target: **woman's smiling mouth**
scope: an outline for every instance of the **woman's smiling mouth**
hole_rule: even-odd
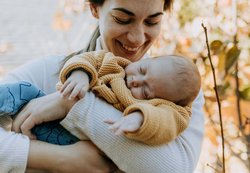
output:
[[[130,56],[134,56],[139,51],[140,47],[131,47],[127,45],[126,45],[121,42],[117,40],[118,45],[119,45],[121,50],[125,55]]]
[[[128,51],[135,52],[140,48],[138,47],[133,48],[126,45],[122,44],[122,47]]]

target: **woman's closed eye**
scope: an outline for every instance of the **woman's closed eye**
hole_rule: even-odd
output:
[[[150,18],[145,19],[144,23],[146,24],[144,25],[150,26],[154,26],[160,24],[162,20],[162,16],[160,16],[162,15]]]
[[[126,25],[124,24],[128,24],[132,21],[130,19],[118,18],[120,17],[113,16],[113,18],[116,23]]]
[[[145,20],[147,21],[143,22],[146,24],[144,25],[150,26],[154,26],[160,23],[160,21],[159,21]]]

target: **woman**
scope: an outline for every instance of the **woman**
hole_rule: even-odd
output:
[[[201,92],[193,104],[193,112],[190,124],[187,130],[174,141],[169,144],[156,147],[152,147],[133,141],[129,140],[122,136],[114,136],[103,122],[103,119],[108,117],[117,118],[122,117],[121,113],[110,105],[97,98],[91,93],[86,94],[85,98],[79,101],[75,100],[72,102],[62,99],[58,93],[52,93],[55,91],[54,87],[57,81],[57,75],[59,63],[62,57],[53,58],[49,58],[33,62],[18,69],[5,78],[7,81],[22,80],[26,80],[35,84],[49,95],[31,101],[20,113],[13,126],[14,130],[31,136],[30,130],[35,124],[56,119],[64,118],[62,123],[68,130],[75,129],[77,138],[85,139],[86,134],[95,145],[99,148],[122,170],[126,172],[172,172],[193,172],[199,157],[201,142],[203,135],[203,117],[202,108],[204,100]],[[132,61],[137,61],[146,56],[145,54],[159,35],[160,31],[163,12],[171,7],[173,0],[157,0],[153,1],[149,0],[104,0],[100,1],[96,0],[90,0],[90,6],[93,16],[99,20],[100,37],[97,31],[89,45],[87,51],[103,49],[110,51],[119,56],[125,57]],[[83,150],[80,162],[89,166],[78,170],[84,172],[93,172],[98,169],[104,171],[110,171],[107,161],[101,157],[98,151],[89,143],[82,141]],[[36,164],[32,148],[36,151],[38,147],[35,141],[31,141],[30,155],[28,161],[28,167],[39,168],[45,168],[54,171],[52,168],[40,167]],[[75,156],[70,159],[67,155],[67,159],[61,158],[64,164],[66,159],[73,164],[77,157]],[[80,143],[75,146],[66,146],[65,150],[69,151],[79,147]],[[67,166],[76,172],[68,163]],[[52,166],[59,164],[51,162]],[[50,147],[59,147],[52,145],[48,145]],[[46,145],[40,142],[39,145]],[[46,151],[42,153],[46,156]],[[89,152],[88,148],[92,149]]]

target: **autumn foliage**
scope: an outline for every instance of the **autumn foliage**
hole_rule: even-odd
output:
[[[189,57],[195,62],[199,69],[202,79],[202,87],[205,99],[204,111],[205,117],[205,135],[200,159],[195,173],[218,173],[223,172],[222,165],[222,143],[224,141],[225,167],[225,172],[230,173],[250,173],[250,69],[250,17],[249,13],[250,5],[250,0],[182,0],[180,1],[176,0],[172,10],[164,15],[162,26],[162,30],[159,38],[149,52],[151,55],[172,54],[181,54]],[[75,0],[61,0],[62,4],[55,12],[53,22],[51,27],[54,31],[67,33],[75,23],[68,16],[86,15],[88,12],[87,4],[83,1]],[[209,59],[204,30],[200,24],[206,25],[211,57],[216,78],[217,86],[214,85],[214,80],[212,68]],[[215,90],[217,90],[219,95],[221,108],[221,117],[223,125],[224,139],[222,142],[221,134],[221,125],[219,112],[218,101],[216,97]],[[12,48],[10,44],[0,44],[0,54],[4,53]],[[3,72],[0,65],[0,77]],[[90,21],[81,21],[85,23]]]

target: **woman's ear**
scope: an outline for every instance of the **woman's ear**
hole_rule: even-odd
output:
[[[92,4],[90,4],[90,9],[92,14],[95,18],[99,19],[99,6],[95,4],[90,3]]]

